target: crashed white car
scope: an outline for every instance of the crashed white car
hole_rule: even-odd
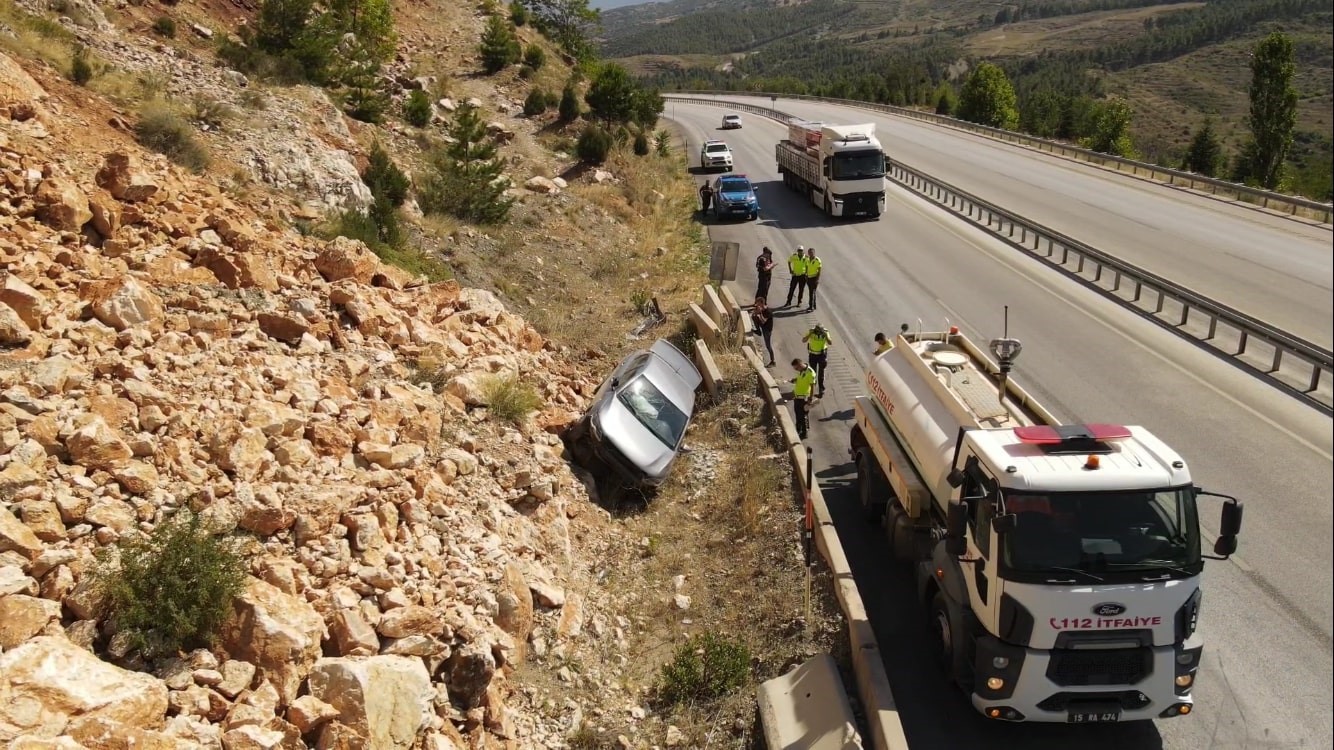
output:
[[[565,437],[575,461],[597,473],[604,468],[635,485],[651,487],[659,485],[666,479],[680,449],[693,412],[696,390],[702,381],[699,371],[688,357],[665,339],[656,341],[651,348],[630,354],[600,386],[585,414],[571,426]]]
[[[736,114],[727,114],[723,116],[721,127],[723,129],[738,129],[742,128],[742,119],[740,115]]]

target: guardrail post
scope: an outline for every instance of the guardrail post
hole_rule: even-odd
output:
[[[1191,307],[1183,302],[1182,311],[1178,327],[1186,325]]]
[[[1133,302],[1137,302],[1141,299],[1143,287],[1142,281],[1136,278],[1135,283],[1135,290],[1134,295],[1132,299]]]
[[[1246,350],[1248,342],[1249,334],[1244,330],[1240,332],[1238,346],[1234,356],[1242,355]]]
[[[1318,389],[1319,385],[1322,368],[1316,365],[1312,365],[1312,375],[1310,381],[1310,385],[1307,391],[1309,393],[1314,392]]]
[[[1218,318],[1216,315],[1211,315],[1210,318],[1207,334],[1205,338],[1206,341],[1211,340],[1215,337],[1217,328]]]
[[[1165,294],[1159,289],[1157,302],[1155,310],[1155,314],[1158,314],[1162,312],[1165,304]]]
[[[1276,345],[1274,351],[1274,355],[1272,363],[1272,368],[1267,372],[1271,374],[1279,371],[1284,350],[1283,348]]]
[[[1119,290],[1123,276],[1120,270],[1114,270],[1114,279],[1111,291],[1115,292]]]
[[[1104,267],[1101,263],[1096,264],[1093,281],[1096,282],[1100,281]]]
[[[1078,257],[1078,261],[1076,269],[1076,273],[1082,274],[1084,268],[1086,257],[1081,253]]]

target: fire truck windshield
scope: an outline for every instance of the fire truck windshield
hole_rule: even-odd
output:
[[[1083,493],[1026,494],[1003,492],[1004,513],[1015,515],[1014,527],[1001,536],[1001,565],[1004,577],[1043,583],[1052,578],[1068,578],[1067,572],[1085,572],[1084,579],[1098,577],[1108,582],[1197,575],[1203,569],[1195,493],[1190,487],[1159,490]]]

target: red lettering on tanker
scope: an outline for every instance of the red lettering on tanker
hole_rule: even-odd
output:
[[[892,415],[895,408],[893,403],[874,375],[868,373],[868,386],[877,400],[886,411],[887,415]]]
[[[1162,624],[1162,616],[1150,617],[1094,617],[1072,618],[1049,618],[1049,624],[1052,629],[1059,630],[1076,630],[1155,627]]]

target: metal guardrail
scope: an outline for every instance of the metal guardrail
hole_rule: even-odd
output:
[[[897,184],[929,200],[1108,297],[1175,332],[1204,345],[1284,391],[1328,414],[1334,414],[1334,399],[1323,375],[1334,370],[1334,353],[1155,274],[1025,218],[901,163],[891,161],[890,178]],[[739,109],[784,122],[794,116],[779,110],[726,100],[673,97],[679,101]]]
[[[1329,224],[1334,216],[1334,204],[1264,190],[1241,184],[1107,154],[1021,133],[984,126],[930,112],[855,100],[760,92],[680,91],[679,95],[737,96],[788,99],[827,103],[878,111],[966,131],[1040,151],[1091,163],[1101,167],[1209,194],[1216,197],[1235,196],[1236,200]],[[663,96],[672,97],[679,92],[666,92]]]

